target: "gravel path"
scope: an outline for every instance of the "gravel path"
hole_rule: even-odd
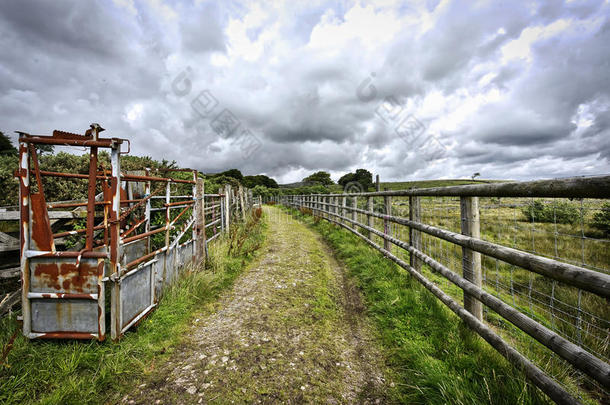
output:
[[[252,264],[220,300],[216,311],[209,315],[196,316],[182,346],[137,391],[122,400],[127,403],[165,404],[212,403],[316,403],[329,404],[352,403],[385,403],[386,381],[382,357],[376,347],[358,290],[345,275],[345,271],[316,233],[276,208],[265,207],[264,217],[269,226],[267,242],[259,259]]]

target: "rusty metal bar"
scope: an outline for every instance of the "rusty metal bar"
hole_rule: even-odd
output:
[[[151,181],[167,182],[182,183],[192,184],[195,183],[191,180],[186,180],[149,176],[123,175],[121,180],[138,182]],[[89,179],[89,175],[85,174],[74,173],[70,173],[47,171],[40,171],[41,176],[58,177],[70,178],[83,179]],[[97,173],[95,178],[105,180],[112,178],[106,175]]]
[[[132,203],[136,203],[145,201],[145,198],[141,198],[143,199],[133,199],[121,200],[121,204]]]
[[[112,204],[110,214],[110,241],[109,250],[110,258],[109,269],[110,277],[116,280],[112,285],[111,298],[111,335],[112,339],[118,339],[121,330],[120,317],[121,312],[120,293],[120,284],[116,281],[120,272],[120,222],[119,218],[120,210],[120,186],[121,182],[120,163],[120,148],[114,147],[111,152],[112,175],[110,192],[112,196]]]
[[[147,232],[127,238],[124,238],[122,241],[123,244],[125,244],[141,239],[154,235],[161,232],[166,231],[166,227],[165,226],[160,228]]]
[[[121,235],[121,238],[124,238],[134,231],[140,226],[147,221],[147,218],[143,218],[127,230]]]
[[[96,177],[97,169],[97,161],[98,147],[91,147],[89,167],[89,174],[88,193],[86,238],[85,247],[88,251],[93,247],[95,212]],[[97,140],[97,130],[95,130],[95,137]]]
[[[19,152],[19,159],[20,203],[20,264],[22,287],[22,297],[23,333],[27,336],[31,331],[31,304],[27,296],[30,289],[30,283],[31,273],[29,270],[29,260],[25,252],[29,251],[30,228],[29,224],[30,212],[30,190],[29,183],[30,177],[29,154],[27,145],[20,137]]]
[[[29,334],[30,337],[36,337],[42,339],[72,339],[87,340],[100,338],[98,334],[87,333],[81,332],[50,332],[48,333],[40,333]]]
[[[84,233],[91,229],[91,232],[98,230],[104,229],[107,227],[103,224],[101,224],[91,228],[90,229],[88,225],[87,228],[70,231],[61,232],[59,233],[53,234],[53,238],[59,238],[71,235],[75,235]]]
[[[33,299],[75,299],[94,300],[98,300],[98,294],[71,293],[46,293],[28,292],[28,298]]]
[[[196,202],[193,200],[188,200],[186,201],[179,201],[170,203],[166,203],[162,205],[166,207],[171,207],[188,204],[189,205],[193,204]]]
[[[39,257],[51,257],[74,258],[108,258],[108,253],[101,251],[86,251],[82,252],[76,251],[48,251],[26,250],[24,255],[28,258]]]
[[[123,175],[123,179],[127,181],[157,181],[168,182],[183,183],[192,184],[195,182],[191,180],[176,179],[150,176],[127,175]]]
[[[139,264],[156,255],[157,254],[162,252],[168,249],[167,246],[165,246],[141,257],[125,265],[126,269],[128,270]]]
[[[151,199],[148,199],[146,202],[144,219],[145,225],[144,232],[149,232],[151,223]],[[145,185],[145,195],[151,195],[151,182],[147,181]],[[151,242],[149,238],[147,242],[146,252],[149,253],[151,248]],[[147,167],[145,171],[147,178],[150,174],[150,169]],[[154,288],[153,291],[154,293]]]
[[[52,203],[47,203],[47,207],[50,209],[69,208],[74,208],[79,207],[88,206],[89,202],[61,203],[54,203],[50,202]],[[93,204],[98,205],[109,205],[112,203],[108,201],[97,201]]]
[[[40,171],[40,176],[54,177],[73,178],[78,179],[82,179],[86,180],[89,179],[89,175],[87,174],[69,173],[49,171]],[[103,175],[96,174],[96,178],[102,180],[106,180],[111,178],[111,177]]]
[[[93,147],[112,148],[116,145],[120,145],[124,140],[119,138],[102,138],[97,140],[89,139],[68,139],[56,137],[32,135],[20,133],[23,135],[19,139],[30,144],[44,144],[64,146],[76,146]]]

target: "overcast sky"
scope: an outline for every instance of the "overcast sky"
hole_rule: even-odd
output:
[[[316,170],[328,170],[336,181],[343,173],[362,167],[381,175],[382,180],[461,178],[479,171],[484,178],[526,179],[610,173],[610,1],[372,1],[268,1],[264,2],[144,0],[55,1],[3,0],[0,4],[0,130],[11,134],[16,130],[49,135],[54,128],[81,133],[94,121],[107,128],[103,135],[131,139],[132,154],[175,160],[182,166],[213,172],[236,167],[246,174],[264,173],[282,182],[297,181]]]

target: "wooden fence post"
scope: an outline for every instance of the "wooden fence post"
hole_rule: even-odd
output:
[[[352,213],[351,217],[352,221],[356,222],[357,220],[357,213],[355,210],[357,207],[357,197],[353,196],[355,197],[352,197]],[[352,226],[352,227],[355,231],[357,228],[356,224],[354,223]]]
[[[243,186],[240,185],[238,191],[240,206],[241,206],[242,220],[245,221],[246,219],[246,209],[244,191]]]
[[[420,222],[421,216],[421,201],[419,196],[409,196],[409,220],[416,222]],[[410,227],[409,230],[409,245],[418,250],[421,250],[422,240],[422,236],[420,231]],[[410,266],[414,268],[416,271],[421,272],[422,263],[420,259],[411,254],[410,255]]]
[[[461,230],[462,234],[475,238],[480,238],[480,218],[478,197],[461,197],[460,201],[461,211]],[[462,251],[463,277],[480,288],[482,285],[481,257],[479,253],[463,247]],[[475,316],[478,320],[482,320],[482,303],[464,291],[464,308]]]
[[[230,208],[231,190],[231,186],[229,185],[225,185],[224,192],[225,196],[224,203],[224,208],[225,230],[227,232],[229,231],[230,221]]]
[[[343,196],[342,198],[341,207],[341,216],[345,218],[346,214],[347,197]],[[346,222],[342,219],[341,218],[341,223],[345,223]]]
[[[373,197],[368,196],[366,202],[366,209],[369,213],[373,211]],[[366,224],[369,228],[373,226],[372,221],[372,216],[369,214],[367,214],[366,219],[367,219]],[[372,235],[370,231],[367,231],[368,238],[370,239]]]
[[[389,196],[384,196],[384,207],[385,215],[391,215],[391,197]],[[390,222],[386,219],[384,219],[384,234],[389,236],[390,232]],[[389,252],[391,252],[391,243],[386,239],[384,239],[384,249],[388,251]],[[384,190],[385,192],[389,189],[385,188]]]
[[[338,204],[338,196],[337,198],[336,196],[332,198],[332,203],[334,206],[332,211],[334,215],[333,214],[333,218],[335,221],[337,220],[336,215],[338,214],[338,210],[337,206]]]

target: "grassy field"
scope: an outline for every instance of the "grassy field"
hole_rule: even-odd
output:
[[[483,256],[482,260],[483,276],[483,286],[486,290],[575,343],[584,347],[589,351],[605,361],[609,360],[610,309],[603,298],[560,283],[526,270]],[[603,200],[568,200],[542,201],[546,205],[558,202],[569,207],[576,216],[574,223],[544,222],[526,219],[524,212],[533,199],[517,198],[480,198],[481,224],[482,239],[603,272],[610,272],[610,257],[609,240],[591,225],[593,216],[602,209]],[[562,360],[491,311],[485,311],[485,320],[523,353],[534,360],[539,366],[561,382],[584,402],[609,400],[607,394],[590,379],[575,371]],[[422,222],[455,232],[460,233],[460,198],[421,197]],[[462,266],[462,248],[423,233],[423,252],[460,274]],[[459,302],[463,300],[463,291],[424,265],[424,274]],[[391,214],[409,218],[408,198],[393,197]],[[390,234],[404,241],[409,241],[409,228],[390,223]],[[374,202],[375,211],[383,212],[383,198],[376,198]],[[374,219],[374,227],[383,232],[384,225],[382,220]],[[408,253],[393,247],[395,253],[408,261]],[[357,200],[359,208],[365,208],[365,202],[363,198]],[[357,214],[358,222],[366,222],[365,215]],[[373,236],[374,241],[382,245],[384,241],[379,237]],[[406,183],[401,183],[403,189]]]
[[[380,182],[380,189],[383,190],[387,189],[390,190],[402,190],[412,188],[423,188],[438,187],[462,185],[473,184],[478,184],[500,182],[510,181],[508,180],[482,180],[460,179],[444,179],[442,180],[427,180],[415,181],[393,182]],[[328,187],[332,193],[339,193],[343,191],[342,186],[334,184]]]
[[[31,341],[24,338],[18,331],[20,327],[14,316],[0,320],[0,347],[4,347],[16,331],[16,340],[4,363],[0,365],[0,404],[40,403],[55,404],[80,404],[118,402],[124,393],[133,390],[133,380],[152,371],[170,355],[181,341],[183,332],[188,326],[195,308],[213,310],[213,303],[221,292],[230,287],[236,278],[257,253],[265,239],[266,229],[263,222],[258,221],[236,230],[232,239],[243,241],[238,249],[234,246],[229,254],[231,240],[227,238],[215,241],[210,249],[211,255],[204,268],[187,269],[182,279],[169,288],[161,300],[158,309],[135,329],[129,332],[118,342],[42,341]]]

